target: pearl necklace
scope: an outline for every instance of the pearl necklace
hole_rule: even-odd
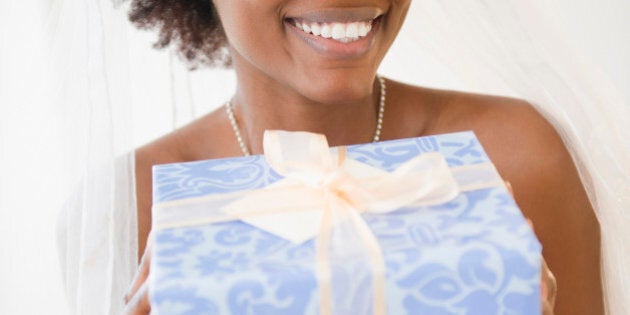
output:
[[[378,111],[376,128],[374,134],[372,142],[378,142],[380,138],[382,127],[385,108],[386,94],[386,86],[385,81],[382,77],[377,75],[378,80],[380,85],[380,94],[379,107]],[[249,150],[246,145],[241,135],[238,124],[235,117],[231,101],[229,101],[225,104],[225,108],[230,122],[238,143],[244,156],[249,156],[250,154]]]

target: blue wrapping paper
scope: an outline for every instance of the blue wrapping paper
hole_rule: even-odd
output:
[[[403,208],[387,214],[363,214],[364,218],[379,241],[386,263],[386,289],[387,311],[391,314],[540,314],[540,255],[541,247],[504,186],[461,193],[455,200],[437,206]],[[319,314],[319,305],[313,240],[297,245],[240,221],[155,231],[151,266],[150,289],[152,312],[159,314]],[[160,165],[154,168],[154,203],[265,187],[281,179],[267,164],[263,156]],[[390,172],[404,162],[422,153],[435,151],[443,153],[450,167],[488,162],[488,158],[472,132],[450,134],[382,142],[348,147],[348,157]],[[372,304],[362,299],[366,285],[349,281],[334,287],[333,292],[356,292],[356,299],[348,299],[339,314],[370,314]],[[335,277],[368,272],[364,261],[350,261],[332,267]]]

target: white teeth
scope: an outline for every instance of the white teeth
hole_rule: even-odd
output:
[[[371,24],[361,23],[358,26],[358,30],[359,36],[366,36],[369,31],[369,27],[371,27]]]
[[[370,31],[372,27],[372,21],[355,22],[347,23],[318,23],[300,22],[296,21],[295,24],[297,28],[307,33],[326,38],[331,38],[338,41],[346,43],[357,40],[361,37],[365,37]]]
[[[347,25],[346,30],[346,37],[351,38],[355,38],[359,37],[359,33],[358,30],[359,28],[358,23],[351,23]]]
[[[346,33],[345,26],[342,24],[338,23],[334,23],[332,27],[332,38],[334,39],[338,39],[345,38]]]
[[[324,24],[321,29],[321,36],[325,38],[329,38],[332,37],[332,30],[331,25],[327,24]]]

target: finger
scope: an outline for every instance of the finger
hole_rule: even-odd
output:
[[[151,309],[149,300],[148,287],[148,282],[145,281],[138,289],[135,294],[130,300],[125,307],[124,315],[143,315],[150,314]]]
[[[555,306],[556,299],[557,295],[557,283],[556,279],[554,275],[549,268],[545,260],[543,258],[542,262],[541,283],[541,296],[543,300],[547,301],[552,308]]]
[[[557,283],[556,279],[554,275],[549,268],[544,257],[542,257],[541,270],[541,288],[542,314],[545,315],[553,315],[553,311],[555,304],[557,293]],[[534,230],[534,226],[532,221],[526,217],[526,221],[532,230]]]
[[[511,196],[514,198],[514,193],[513,188],[510,182],[506,180],[504,182],[507,189]]]
[[[553,315],[554,305],[555,305],[555,301],[551,294],[546,274],[548,274],[543,266],[541,277],[541,303],[542,315]]]
[[[543,301],[542,306],[542,315],[554,315],[554,307],[547,301]]]
[[[132,282],[128,291],[125,295],[125,303],[129,303],[132,297],[135,296],[141,286],[145,283],[150,271],[151,252],[152,248],[152,243],[153,242],[149,241],[142,257],[137,271]]]
[[[526,221],[528,225],[529,225],[532,230],[534,230],[534,226],[532,221],[530,220],[532,219],[526,218]]]

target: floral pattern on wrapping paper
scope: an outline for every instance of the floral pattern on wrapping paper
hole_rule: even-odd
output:
[[[539,312],[540,246],[504,188],[492,188],[462,194],[450,202],[438,206],[419,208],[406,208],[384,215],[365,214],[365,219],[380,243],[386,264],[388,314],[531,314]],[[317,314],[319,310],[313,240],[298,246],[239,221],[202,226],[157,231],[152,263],[152,306],[162,314]],[[259,157],[244,158],[174,164],[155,167],[155,201],[159,202],[231,191],[256,189],[270,184],[281,178]],[[445,155],[450,167],[485,162],[489,159],[471,132],[350,146],[348,150],[348,157],[390,171],[419,153],[438,151]],[[356,294],[344,304],[342,312],[350,310],[355,314],[369,314],[371,304]],[[335,269],[340,277],[366,268],[358,262],[345,269]],[[361,290],[365,285],[361,282],[343,284],[338,290]]]

